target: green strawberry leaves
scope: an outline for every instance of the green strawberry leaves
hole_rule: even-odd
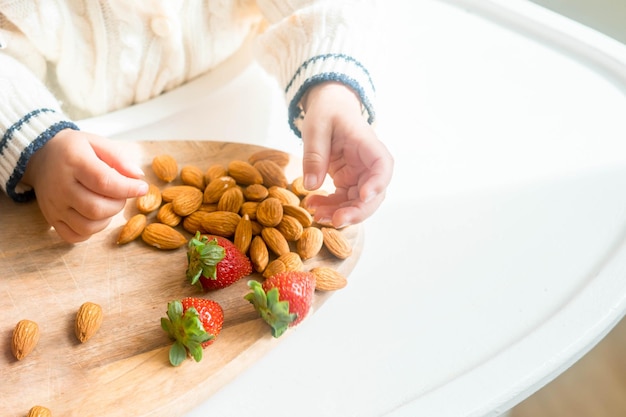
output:
[[[206,332],[196,309],[192,307],[183,312],[183,307],[180,301],[172,301],[168,303],[167,318],[161,318],[161,326],[166,333],[175,341],[169,352],[169,357],[170,363],[174,366],[180,365],[186,358],[188,354],[197,362],[201,361],[203,353],[202,343],[214,338],[214,336]]]
[[[217,265],[225,256],[225,249],[219,245],[216,239],[209,240],[207,236],[202,236],[198,231],[195,236],[189,241],[187,254],[188,266],[186,272],[186,276],[192,285],[198,284],[201,276],[212,279],[217,279]]]
[[[297,318],[297,314],[289,313],[289,301],[279,301],[280,294],[278,288],[273,288],[266,292],[258,281],[250,280],[248,285],[252,291],[243,297],[251,303],[264,321],[270,325],[273,337],[278,338],[286,331],[290,324]]]

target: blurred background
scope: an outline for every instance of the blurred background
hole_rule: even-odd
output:
[[[626,318],[615,327],[613,331],[590,352],[572,367],[552,382],[512,410],[511,417],[621,417],[626,416]],[[585,25],[621,42],[626,44],[626,0],[528,0]]]

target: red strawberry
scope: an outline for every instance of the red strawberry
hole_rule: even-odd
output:
[[[252,280],[247,283],[252,290],[244,298],[252,303],[261,316],[272,328],[272,335],[279,338],[287,328],[297,325],[305,318],[311,308],[315,287],[315,277],[312,273],[303,271],[289,271],[276,274],[268,278],[262,284]]]
[[[161,321],[161,326],[175,342],[169,351],[169,360],[172,365],[177,366],[190,354],[197,362],[202,359],[203,349],[215,341],[222,328],[224,317],[222,307],[215,301],[201,298],[187,297],[179,301],[172,301],[168,303],[167,318],[163,317]]]
[[[212,290],[226,287],[234,283],[243,277],[252,274],[252,265],[250,259],[244,254],[229,240],[220,236],[202,235],[198,232],[189,242],[187,255],[188,265],[186,276],[192,284],[200,283],[205,290]]]

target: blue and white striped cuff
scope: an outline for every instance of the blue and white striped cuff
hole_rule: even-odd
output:
[[[300,101],[308,89],[320,83],[330,81],[336,81],[348,86],[359,96],[363,107],[367,114],[367,119],[370,124],[375,120],[374,100],[375,96],[375,87],[369,72],[362,64],[349,55],[332,53],[312,57],[301,65],[287,85],[285,91],[288,104],[289,125],[297,136],[301,138],[301,132],[296,124],[301,114]]]
[[[52,109],[42,108],[30,112],[22,117],[3,132],[0,132],[0,178],[4,183],[4,188],[8,196],[16,201],[24,201],[34,198],[33,190],[28,189],[20,183],[24,174],[27,164],[31,156],[60,131],[68,128],[80,130],[75,124],[65,119],[64,115]]]

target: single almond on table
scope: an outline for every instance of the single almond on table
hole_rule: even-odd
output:
[[[172,185],[174,186],[169,186],[161,190],[161,194],[163,202],[171,202],[177,197],[182,194],[190,192],[190,190],[196,189],[196,187],[189,185]]]
[[[160,207],[157,213],[156,218],[159,222],[167,225],[173,227],[177,226],[182,221],[182,217],[175,212],[173,208],[173,203],[169,202]]]
[[[311,226],[303,229],[302,233],[296,244],[296,251],[304,261],[305,260],[315,257],[319,252],[323,245],[323,234],[321,230],[315,227]]]
[[[272,160],[265,159],[255,162],[253,165],[261,174],[263,178],[263,185],[269,188],[273,186],[278,186],[284,188],[286,188],[288,184],[285,174],[282,168]]]
[[[262,273],[266,268],[268,264],[269,260],[269,254],[268,249],[264,241],[261,236],[255,236],[252,240],[249,250],[249,256],[254,268],[257,272]]]
[[[236,187],[236,182],[232,177],[228,176],[221,176],[221,177],[214,179],[206,185],[204,192],[204,196],[203,203],[217,203],[226,190],[232,187]]]
[[[75,319],[75,334],[78,340],[82,343],[84,343],[92,337],[100,328],[103,320],[103,312],[100,305],[92,302],[85,302],[80,306]]]
[[[13,354],[17,360],[21,360],[31,353],[39,341],[40,335],[39,327],[36,322],[26,319],[18,321],[13,333],[11,347]]]
[[[139,213],[131,217],[127,222],[122,228],[118,236],[116,243],[119,245],[125,244],[129,242],[134,240],[141,235],[147,223],[147,217],[143,214]]]
[[[224,192],[220,198],[217,204],[217,211],[229,211],[234,213],[238,213],[241,207],[244,202],[244,198],[243,193],[239,187],[231,187]]]
[[[278,225],[282,219],[283,215],[283,206],[281,202],[277,198],[269,197],[259,203],[256,210],[256,220],[264,226],[269,227],[274,227]]]
[[[313,218],[309,212],[305,208],[298,205],[283,205],[283,215],[288,215],[293,217],[297,219],[301,223],[304,228],[311,226],[313,223]]]
[[[168,183],[173,181],[178,175],[178,165],[176,159],[170,155],[164,154],[153,157],[152,168],[156,176],[160,179]]]
[[[267,246],[269,250],[270,250],[279,256],[284,254],[290,252],[289,244],[285,238],[282,234],[277,228],[266,227],[262,230],[261,235]]]
[[[311,269],[310,271],[316,278],[316,284],[315,289],[322,291],[334,291],[343,288],[347,285],[347,279],[340,273],[334,269],[330,267],[319,266]]]
[[[187,165],[182,168],[180,173],[181,181],[186,185],[192,186],[201,190],[204,190],[205,184],[205,180],[203,171],[198,167],[194,165]]]
[[[288,271],[287,266],[286,264],[279,259],[275,259],[270,262],[269,263],[263,272],[262,276],[265,278],[268,278],[279,273]]]
[[[141,236],[143,241],[147,244],[163,250],[170,250],[178,248],[186,244],[188,239],[175,229],[167,225],[160,223],[151,223],[146,226]]]
[[[282,219],[276,227],[285,237],[287,241],[298,241],[301,237],[304,229],[301,223],[294,217],[286,215],[283,215]]]
[[[199,209],[203,202],[203,192],[195,187],[189,187],[189,188],[175,197],[172,201],[172,208],[175,213],[183,217],[188,215],[194,212]]]
[[[251,244],[253,235],[252,234],[252,224],[250,219],[248,215],[241,216],[241,218],[235,230],[233,241],[234,244],[243,254],[247,254]]]
[[[251,201],[261,201],[268,197],[269,193],[268,189],[264,185],[260,184],[251,184],[244,188],[243,193],[246,200]]]
[[[268,193],[269,197],[273,197],[278,199],[284,205],[288,205],[286,204],[298,206],[300,203],[300,198],[294,193],[286,188],[275,186],[273,186],[268,189]]]
[[[203,222],[202,227],[209,233],[229,238],[234,235],[236,229],[241,219],[239,214],[227,211],[216,211],[207,213],[203,217]]]
[[[213,164],[206,170],[204,174],[205,184],[209,184],[213,180],[228,175],[227,168],[220,164]]]
[[[235,179],[237,183],[244,185],[259,184],[263,184],[263,178],[260,172],[252,165],[248,162],[239,160],[234,160],[229,163],[227,168],[228,174]]]
[[[47,408],[42,406],[36,405],[31,408],[28,413],[27,417],[50,417],[52,416],[51,411]]]
[[[289,163],[290,157],[288,153],[281,151],[273,149],[262,149],[264,150],[257,151],[250,155],[247,161],[253,165],[258,161],[263,160],[270,160],[277,164],[280,167],[284,168]]]
[[[339,230],[332,228],[326,227],[322,227],[321,230],[323,235],[323,239],[324,245],[333,255],[340,259],[345,259],[350,256],[352,252],[352,248],[350,243],[343,235]]]
[[[138,210],[142,213],[149,213],[159,208],[162,202],[162,196],[159,187],[153,184],[149,184],[148,192],[142,196],[141,196],[136,199],[136,205]]]
[[[276,259],[282,261],[285,265],[287,271],[299,271],[304,269],[304,265],[301,258],[297,253],[293,252],[287,252]]]

